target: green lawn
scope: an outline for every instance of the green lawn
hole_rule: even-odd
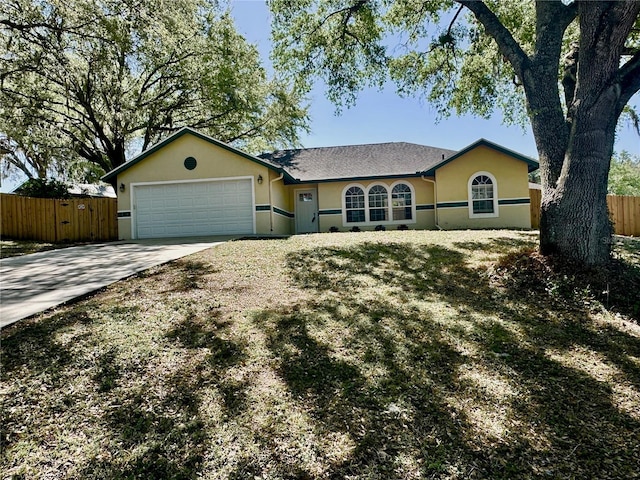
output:
[[[630,240],[616,247],[616,255],[627,263],[608,277],[603,273],[587,276],[566,266],[553,275],[545,262],[528,253],[536,246],[536,235],[526,232],[393,232],[300,235],[289,239],[230,242],[116,284],[87,299],[10,327],[2,331],[2,449],[0,467],[3,478],[280,479],[389,479],[640,478],[640,335],[639,316],[640,240]]]

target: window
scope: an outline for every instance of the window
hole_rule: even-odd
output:
[[[363,189],[354,185],[348,189],[345,194],[345,202],[346,220],[348,223],[365,222],[365,197]]]
[[[369,191],[368,197],[369,209],[369,222],[375,222],[386,221],[388,218],[388,193],[386,188],[381,185],[374,185]]]
[[[469,213],[470,217],[498,217],[497,200],[497,187],[495,179],[489,172],[478,172],[471,177],[469,181]]]
[[[393,187],[392,192],[392,217],[394,221],[403,220],[408,220],[412,219],[412,205],[411,190],[408,185],[401,183]]]
[[[342,221],[344,226],[369,226],[416,223],[416,216],[415,193],[411,183],[401,180],[389,185],[381,182],[377,182],[367,185],[356,183],[345,186],[342,192]]]

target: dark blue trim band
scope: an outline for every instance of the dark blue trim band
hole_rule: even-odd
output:
[[[131,212],[127,211],[125,212],[117,212],[117,217],[120,218],[130,218],[131,216]]]
[[[425,205],[416,205],[416,209],[417,211],[424,210],[434,210],[434,205],[432,204],[429,204]]]
[[[270,211],[270,206],[268,205],[256,205],[256,211]]]
[[[318,212],[320,216],[321,215],[340,215],[342,214],[342,210],[340,209],[331,209],[329,210],[321,210]]]
[[[295,216],[294,214],[286,211],[274,206],[273,209],[274,213],[284,216],[288,218],[294,218]]]
[[[508,199],[500,200],[498,201],[499,205],[511,205],[526,204],[530,204],[530,198],[521,198],[519,199]]]
[[[437,206],[439,208],[447,208],[464,207],[468,207],[468,202],[444,202],[442,203],[438,203]]]

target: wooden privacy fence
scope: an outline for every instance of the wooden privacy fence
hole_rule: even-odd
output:
[[[542,191],[537,189],[530,189],[530,204],[531,226],[532,229],[539,229],[540,222],[541,204],[541,197]]]
[[[621,235],[636,236],[640,236],[640,197],[630,196],[622,196],[608,195],[607,199],[610,216],[615,225],[615,233]]]
[[[0,194],[0,233],[2,237],[20,240],[34,240],[48,242],[106,241],[118,239],[117,220],[117,200],[113,198],[94,198],[52,199],[34,198],[8,194]]]
[[[607,201],[611,220],[614,224],[615,234],[631,236],[640,236],[640,197],[632,196],[627,196],[607,195]],[[541,199],[542,190],[530,189],[531,225],[535,229],[539,228]]]

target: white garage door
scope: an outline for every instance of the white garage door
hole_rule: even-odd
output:
[[[163,184],[155,185],[139,185],[134,187],[136,232],[138,238],[153,238],[254,233],[254,220],[251,179],[246,179]]]

